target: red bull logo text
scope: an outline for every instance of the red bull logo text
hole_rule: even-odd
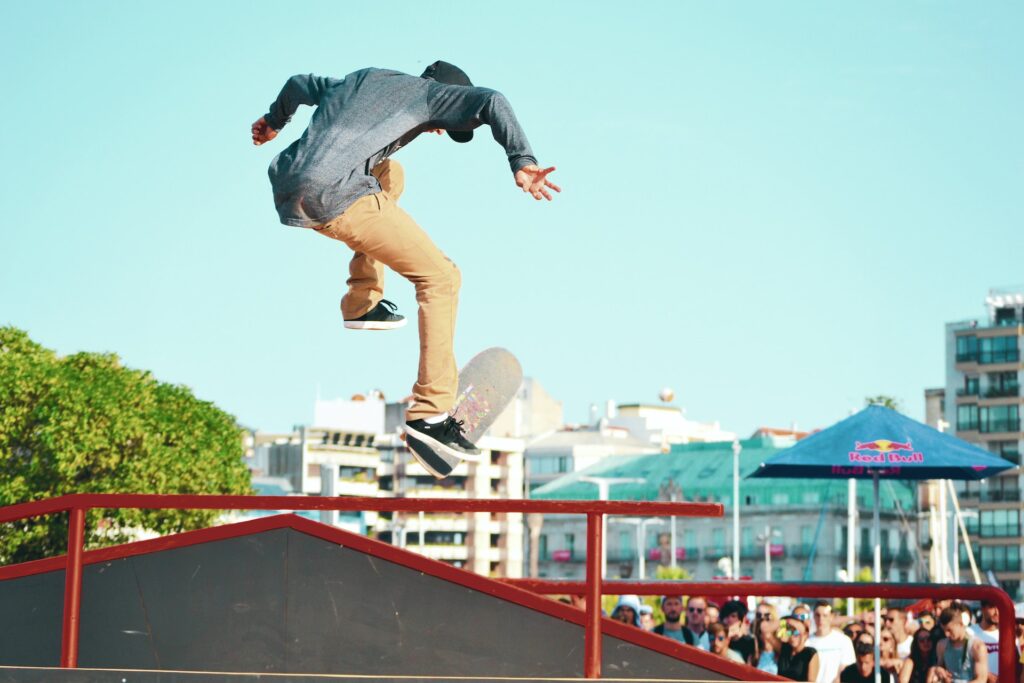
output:
[[[857,477],[866,476],[870,474],[877,473],[881,476],[886,477],[899,477],[901,470],[899,466],[883,468],[868,468],[861,466],[845,466],[833,465],[831,468],[831,474],[836,476],[851,477]]]
[[[900,442],[883,439],[864,442],[855,442],[854,450],[849,453],[849,462],[860,464],[898,464],[924,463],[924,453],[915,451],[910,441]]]

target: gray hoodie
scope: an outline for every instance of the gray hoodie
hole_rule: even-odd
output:
[[[271,127],[280,131],[301,104],[317,107],[304,134],[273,159],[268,170],[276,205],[282,224],[311,228],[332,220],[363,196],[381,191],[370,169],[428,129],[467,131],[488,123],[495,139],[505,150],[513,173],[537,162],[507,100],[500,93],[481,87],[450,85],[394,71],[370,68],[354,72],[341,80],[311,75],[294,75],[286,83],[264,118]]]

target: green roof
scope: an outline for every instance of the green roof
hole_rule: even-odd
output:
[[[680,487],[683,500],[721,502],[730,506],[732,501],[733,479],[733,458],[731,441],[675,445],[666,453],[610,456],[583,470],[567,474],[532,491],[531,499],[594,500],[599,495],[596,485],[579,479],[586,476],[641,478],[645,483],[612,484],[608,494],[612,500],[659,501],[659,489],[670,480]],[[765,436],[740,441],[742,448],[739,461],[741,499],[744,505],[821,505],[827,501],[832,505],[846,507],[847,491],[846,480],[787,479],[769,478],[745,479],[763,462],[791,444]],[[896,495],[905,513],[914,512],[916,487],[910,483],[893,481],[891,487],[882,482],[882,509],[893,509],[892,492]],[[873,506],[871,488],[864,482],[858,482],[858,506],[870,510]]]

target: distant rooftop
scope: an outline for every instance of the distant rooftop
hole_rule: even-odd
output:
[[[610,456],[585,469],[564,475],[530,492],[533,499],[595,500],[599,491],[594,484],[580,480],[583,477],[643,478],[643,483],[611,484],[609,495],[612,500],[659,500],[660,488],[670,481],[679,486],[684,500],[731,503],[733,476],[732,443],[728,442],[674,444],[668,453]],[[763,435],[740,441],[742,448],[739,459],[740,487],[743,504],[752,506],[785,505],[846,506],[847,480],[829,480],[765,478],[745,479],[763,462],[794,442],[791,438],[785,439]],[[904,510],[914,510],[915,492],[912,483],[892,481],[890,486],[882,485],[882,509],[893,510],[893,492]],[[863,505],[872,505],[869,487],[861,482],[858,497]]]

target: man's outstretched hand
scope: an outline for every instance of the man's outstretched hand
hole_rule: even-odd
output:
[[[253,144],[258,146],[273,139],[277,136],[277,131],[266,122],[265,117],[262,117],[253,123],[251,127]]]
[[[525,192],[530,193],[536,200],[546,199],[551,202],[552,196],[547,190],[548,188],[560,193],[561,188],[547,180],[547,176],[554,171],[556,167],[550,167],[543,169],[535,165],[528,165],[516,172],[515,177],[516,184]]]

